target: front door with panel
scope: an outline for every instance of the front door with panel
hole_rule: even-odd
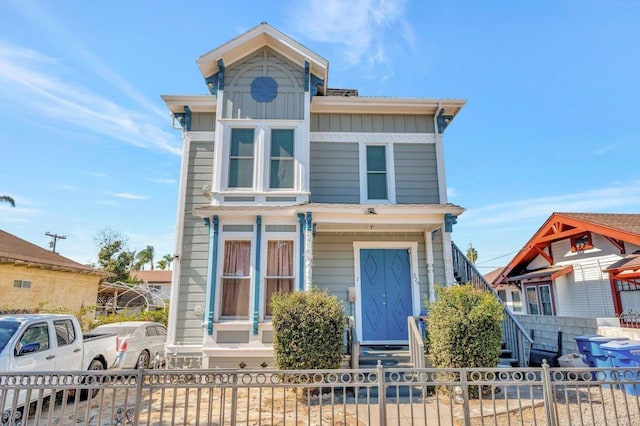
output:
[[[409,249],[360,249],[360,265],[362,308],[362,340],[368,342],[395,343],[408,341],[407,318],[413,315],[412,308],[411,271]]]

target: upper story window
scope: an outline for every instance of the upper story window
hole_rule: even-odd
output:
[[[229,162],[229,169],[228,188],[253,188],[254,172],[255,140],[253,128],[233,128],[231,131],[231,136]]]
[[[591,233],[587,232],[571,237],[571,252],[579,252],[590,249],[594,248],[592,241]]]
[[[14,280],[13,287],[16,288],[30,288],[31,286],[31,281],[25,280]]]
[[[271,136],[270,163],[270,182],[269,187],[273,189],[290,189],[294,188],[295,182],[295,172],[294,165],[295,161],[294,150],[295,142],[293,129],[271,129]]]
[[[367,177],[367,196],[368,200],[388,200],[387,181],[386,154],[386,146],[370,145],[366,147]]]

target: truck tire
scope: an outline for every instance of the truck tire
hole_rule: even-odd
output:
[[[100,389],[70,389],[68,395],[68,399],[75,399],[76,395],[81,402],[90,398],[94,398],[99,393]],[[90,364],[87,371],[94,371],[105,370],[102,362],[95,358]]]

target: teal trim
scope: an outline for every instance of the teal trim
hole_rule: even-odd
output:
[[[453,230],[453,225],[457,223],[457,216],[453,215],[454,214],[447,213],[444,218],[445,220],[445,231],[448,232],[452,232]]]
[[[304,91],[307,92],[309,91],[310,75],[310,65],[308,61],[305,61],[304,76]]]
[[[448,126],[452,120],[453,119],[453,115],[444,115],[444,109],[440,109],[440,110],[437,117],[438,133],[442,134],[444,131]]]
[[[218,73],[217,73],[205,78],[205,82],[211,94],[217,96],[218,90],[218,77],[219,77]]]
[[[210,290],[209,294],[207,318],[207,332],[209,336],[213,334],[215,299],[215,287],[217,272],[218,245],[219,229],[219,217],[216,215],[213,216],[213,227],[208,217],[204,219],[206,225],[209,229],[209,236],[210,240],[209,251],[209,256],[210,262],[209,273],[207,277],[207,286]]]
[[[260,286],[261,244],[262,224],[262,218],[259,214],[256,218],[256,252],[255,265],[254,288],[254,300],[253,323],[253,335],[257,335],[258,333],[259,314]]]
[[[219,59],[217,63],[219,71],[218,72],[218,90],[224,90],[224,81],[225,67],[222,59]]]
[[[188,106],[184,106],[184,113],[173,113],[173,115],[181,126],[186,130],[189,131],[191,130],[191,121],[192,113],[189,107]]]
[[[302,213],[298,213],[299,231],[300,248],[299,263],[299,291],[304,291],[304,267],[305,245],[305,238],[304,233],[305,227],[305,215]]]

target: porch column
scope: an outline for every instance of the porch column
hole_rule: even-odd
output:
[[[306,222],[304,213],[299,213],[297,214],[299,225],[299,241],[300,245],[299,254],[299,266],[298,289],[299,291],[303,291],[305,287],[304,285],[305,279],[303,271],[305,266],[305,234]]]
[[[306,213],[305,234],[304,261],[304,276],[305,278],[304,283],[304,287],[305,291],[311,290],[312,284],[313,255],[313,228],[312,215],[311,211]]]
[[[451,233],[453,226],[457,221],[457,217],[451,214],[447,213],[444,218],[444,226],[442,234],[443,253],[445,272],[445,285],[450,286],[454,284],[455,280],[453,268],[453,257]]]
[[[215,214],[213,217],[213,223],[207,218],[204,219],[205,223],[209,229],[209,264],[207,280],[207,334],[212,336],[213,332],[215,297],[215,287],[217,272],[218,243],[219,231],[219,217]]]
[[[424,234],[425,242],[426,259],[427,273],[428,284],[429,300],[434,303],[435,299],[435,286],[434,269],[433,246],[433,231],[426,230]]]

